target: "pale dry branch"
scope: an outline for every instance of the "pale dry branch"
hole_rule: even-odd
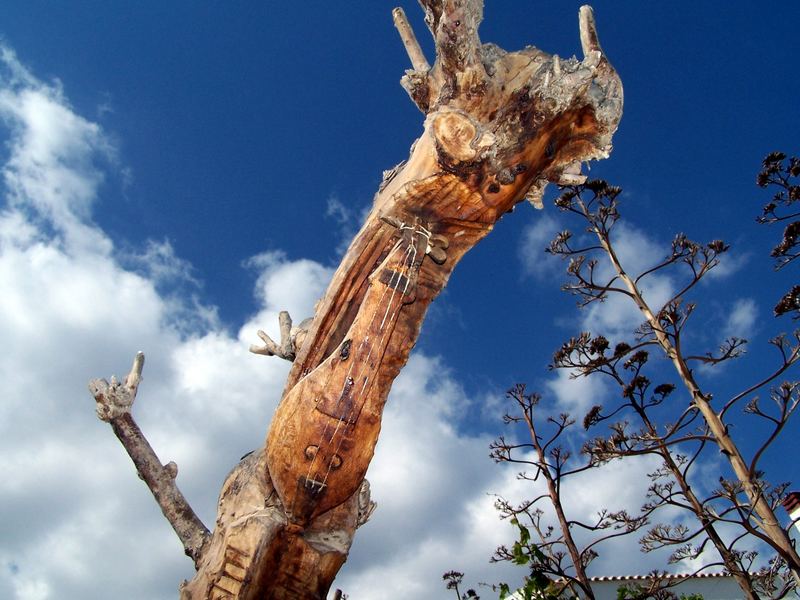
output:
[[[395,7],[392,12],[394,24],[397,29],[410,60],[414,71],[426,72],[431,68],[419,44],[412,28],[408,21],[404,11],[401,7]]]
[[[441,13],[434,36],[438,59],[445,74],[452,76],[466,72],[471,69],[475,69],[479,72],[483,71],[480,59],[480,42],[477,31],[483,16],[483,0],[449,0],[443,3],[447,8]]]
[[[271,338],[267,333],[262,330],[258,330],[257,335],[263,342],[263,346],[251,345],[249,349],[251,353],[267,356],[278,356],[284,358],[281,354],[281,347],[275,342]]]
[[[287,311],[281,311],[279,315],[280,343],[276,343],[267,333],[262,330],[258,330],[257,334],[264,343],[261,345],[251,345],[249,349],[251,353],[267,356],[276,356],[290,362],[294,361],[298,350],[302,345],[312,322],[311,318],[303,320],[298,327],[292,327],[292,319]]]
[[[597,52],[602,55],[602,49],[599,42],[593,10],[590,5],[582,5],[579,10],[579,27],[581,46],[584,57],[589,57],[592,53]]]
[[[194,561],[195,565],[199,564],[204,548],[211,535],[175,484],[178,469],[174,461],[163,465],[133,418],[131,411],[141,379],[145,355],[140,351],[135,357],[132,368],[122,384],[113,376],[110,383],[104,379],[92,379],[89,384],[89,389],[96,401],[98,417],[109,424],[134,463],[139,477],[146,483],[165,516],[183,544],[185,553]]]

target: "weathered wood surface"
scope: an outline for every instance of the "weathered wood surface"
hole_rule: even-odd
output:
[[[359,300],[359,309],[343,340],[323,362],[295,385],[285,396],[275,414],[267,445],[267,462],[274,486],[285,507],[288,519],[296,526],[305,527],[315,517],[341,504],[358,490],[371,460],[379,432],[385,397],[378,375],[384,362],[391,358],[386,353],[396,325],[406,306],[416,301],[419,272],[432,236],[422,223],[414,222],[408,224],[389,217],[399,239],[392,238],[377,267],[368,277],[365,295]]]
[[[245,457],[226,479],[220,495],[216,529],[195,578],[181,587],[181,598],[254,600],[264,598],[287,600],[299,598],[324,598],[336,573],[345,561],[354,534],[364,510],[363,503],[370,494],[354,494],[343,503],[315,520],[300,536],[290,528],[281,502],[269,478],[263,451],[256,451]]]
[[[209,532],[194,512],[175,483],[178,470],[174,461],[163,465],[133,418],[132,409],[141,380],[145,354],[138,352],[135,358],[130,372],[122,382],[112,376],[111,383],[101,378],[89,381],[89,389],[95,399],[98,418],[110,424],[114,432],[131,458],[141,479],[147,484],[160,508],[184,546],[184,551],[198,566],[210,536]]]
[[[425,116],[424,129],[406,161],[386,173],[364,225],[351,244],[321,301],[302,343],[290,344],[288,323],[282,323],[282,344],[266,340],[262,352],[295,359],[263,449],[244,459],[230,474],[221,493],[215,532],[204,545],[196,577],[182,586],[182,599],[228,598],[323,599],[348,553],[357,526],[364,522],[373,508],[364,476],[377,442],[384,405],[392,383],[408,359],[431,301],[441,292],[462,256],[489,232],[497,220],[526,198],[538,207],[547,182],[581,183],[580,162],[606,157],[622,111],[622,89],[618,77],[600,50],[591,9],[582,7],[579,20],[583,59],[563,59],[531,47],[510,54],[491,44],[481,44],[477,34],[483,7],[482,0],[420,0],[438,53],[430,67],[400,9],[393,15],[413,66],[400,81]]]

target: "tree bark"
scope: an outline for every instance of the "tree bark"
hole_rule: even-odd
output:
[[[262,353],[295,358],[263,449],[244,459],[230,474],[221,493],[215,531],[201,553],[196,577],[182,586],[181,599],[229,598],[324,599],[349,550],[355,530],[374,509],[364,477],[377,441],[384,405],[392,383],[408,359],[431,301],[442,291],[458,261],[524,198],[539,205],[547,182],[581,183],[580,162],[607,157],[622,110],[622,84],[600,48],[590,7],[581,7],[579,23],[584,59],[563,59],[531,47],[510,54],[492,44],[481,44],[477,33],[483,10],[482,0],[421,0],[426,22],[435,40],[436,60],[429,66],[400,8],[392,13],[413,66],[400,81],[425,116],[423,135],[413,144],[409,159],[385,174],[371,211],[340,264],[305,335],[293,347],[284,342],[289,326],[282,327],[282,345],[266,340]]]

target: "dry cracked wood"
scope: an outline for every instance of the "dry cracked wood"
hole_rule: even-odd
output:
[[[509,53],[491,44],[481,44],[477,32],[483,9],[482,0],[419,0],[436,45],[436,61],[430,66],[400,8],[392,13],[413,67],[400,81],[425,116],[423,133],[413,146],[408,160],[386,173],[364,225],[351,244],[303,337],[290,343],[290,321],[282,324],[281,345],[269,340],[253,350],[294,360],[281,401],[273,419],[264,448],[242,461],[231,473],[222,491],[215,530],[199,557],[197,577],[181,586],[183,599],[220,598],[323,598],[347,555],[356,528],[373,509],[364,475],[377,442],[383,408],[391,385],[410,355],[430,302],[442,291],[459,259],[492,229],[497,220],[525,198],[539,206],[547,182],[581,183],[580,162],[606,157],[622,111],[622,86],[599,46],[591,8],[581,7],[579,19],[583,59],[562,59],[532,47]]]

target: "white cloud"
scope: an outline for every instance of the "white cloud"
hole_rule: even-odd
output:
[[[537,212],[535,221],[526,226],[522,233],[518,254],[525,274],[540,279],[554,276],[563,272],[565,263],[557,257],[547,254],[545,250],[558,232],[562,229],[557,219],[550,214]]]
[[[737,337],[746,339],[752,336],[758,317],[758,307],[756,301],[751,298],[742,298],[735,301],[732,306],[722,330],[724,338]]]
[[[370,204],[363,205],[359,207],[355,206],[349,206],[342,202],[337,193],[333,193],[327,198],[325,216],[334,221],[338,228],[338,243],[336,247],[336,251],[338,255],[343,255],[347,249],[354,236],[358,231],[361,223],[363,223],[371,208]]]
[[[602,376],[598,375],[573,377],[573,371],[565,369],[560,369],[555,372],[554,377],[548,380],[546,384],[548,391],[553,394],[559,412],[569,412],[574,418],[581,419],[593,405],[602,404],[602,400],[609,394],[609,387]]]
[[[310,260],[304,259],[289,262],[283,252],[266,252],[247,259],[245,265],[260,271],[255,288],[256,300],[265,307],[275,310],[288,310],[299,321],[308,316],[313,316],[315,303],[322,295],[332,274],[332,270]],[[308,287],[300,287],[296,284],[298,279],[306,283]]]
[[[644,322],[645,318],[630,298],[619,293],[611,293],[605,301],[593,303],[587,307],[582,320],[582,328],[596,335],[601,334],[613,341],[630,340],[635,329]],[[635,227],[620,222],[614,227],[612,240],[616,254],[626,273],[634,278],[660,262],[666,256],[666,250],[657,243]],[[657,312],[674,293],[674,283],[669,275],[655,272],[642,279],[639,283],[640,291],[653,311]],[[609,259],[603,254],[596,270],[596,282],[603,283],[610,281],[616,274]],[[625,289],[624,283],[617,280],[614,285]]]
[[[184,282],[193,286],[200,286],[200,282],[194,277],[192,265],[187,261],[177,256],[170,241],[166,240],[159,242],[152,240],[147,240],[143,251],[139,252],[134,251],[124,255],[118,255],[118,259],[124,264],[129,263],[131,268],[138,270],[149,279],[157,284],[168,284],[173,287],[177,282]]]
[[[708,328],[709,332],[705,335],[700,331],[696,341],[691,337],[687,338],[696,343],[703,353],[710,352],[717,355],[721,354],[725,341],[735,337],[740,339],[749,340],[758,332],[759,309],[757,302],[751,298],[740,298],[730,302],[712,302],[712,319]],[[724,376],[733,364],[730,360],[722,363],[712,364],[700,363],[697,367],[698,371],[708,376],[717,377]],[[745,345],[739,348],[742,352],[747,352],[749,346]]]
[[[326,206],[326,217],[332,218],[336,223],[342,226],[348,223],[352,218],[351,211],[342,203],[337,194],[333,194],[327,199]]]
[[[19,62],[11,50],[4,46],[0,51],[0,116],[10,135],[8,145],[9,157],[2,171],[8,208],[34,215],[54,229],[71,252],[87,249],[92,253],[110,249],[109,241],[86,222],[103,175],[96,165],[97,160],[113,158],[114,151],[97,125],[74,113],[65,99],[59,82],[45,84],[35,79]]]
[[[236,338],[219,329],[213,307],[204,306],[196,294],[185,301],[172,292],[178,282],[197,292],[200,287],[189,264],[177,257],[168,242],[150,242],[139,252],[116,253],[112,241],[91,220],[91,210],[113,149],[100,127],[73,113],[59,85],[40,82],[21,65],[9,49],[0,49],[0,117],[7,133],[7,160],[2,166],[4,193],[0,224],[0,335],[9,351],[0,356],[0,489],[6,513],[0,536],[0,598],[115,597],[173,598],[181,579],[191,575],[191,564],[108,427],[96,419],[86,383],[91,376],[124,374],[136,350],[145,349],[148,360],[135,413],[162,458],[179,463],[181,486],[207,522],[213,523],[217,491],[223,477],[241,454],[261,444],[285,377],[287,364],[248,354],[245,349],[263,319],[283,308],[309,310],[330,272],[305,260],[292,263],[277,255],[260,262],[259,311]]]
[[[718,284],[719,280],[729,277],[735,274],[745,267],[751,260],[753,256],[751,252],[737,248],[732,248],[719,258],[719,262],[716,267],[709,271],[704,280],[707,285],[714,285]]]
[[[616,254],[628,274],[635,276],[656,264],[668,254],[668,247],[660,244],[635,227],[622,221],[617,223],[612,231],[612,240]]]
[[[258,311],[233,334],[220,328],[213,308],[200,301],[201,285],[190,265],[178,257],[168,242],[150,242],[140,250],[117,252],[108,236],[90,220],[103,170],[115,151],[101,129],[73,112],[59,84],[38,82],[7,48],[0,47],[0,116],[7,131],[7,159],[2,168],[5,198],[0,220],[0,335],[9,351],[0,356],[0,492],[7,517],[0,526],[0,597],[23,599],[86,598],[174,598],[180,580],[193,574],[189,560],[108,427],[96,419],[86,383],[90,377],[125,373],[137,349],[148,354],[135,415],[163,460],[179,463],[179,485],[206,523],[213,524],[217,492],[225,474],[243,453],[262,443],[289,364],[245,352],[260,327],[277,336],[277,311],[287,308],[297,320],[310,315],[332,272],[310,260],[289,260],[280,252],[263,253],[246,262],[257,274],[255,289]],[[497,520],[489,492],[508,491],[529,495],[526,483],[515,481],[513,470],[494,467],[488,457],[489,436],[463,432],[462,415],[478,409],[439,358],[415,355],[394,386],[385,415],[384,427],[369,474],[379,509],[359,534],[338,585],[360,600],[387,597],[430,598],[444,595],[441,573],[452,568],[466,571],[471,581],[519,580],[519,569],[487,564],[494,547],[514,534]],[[603,482],[623,491],[635,475],[626,471]],[[176,299],[172,292],[176,281],[190,288],[189,300]],[[572,404],[581,405],[588,393],[572,391]]]

